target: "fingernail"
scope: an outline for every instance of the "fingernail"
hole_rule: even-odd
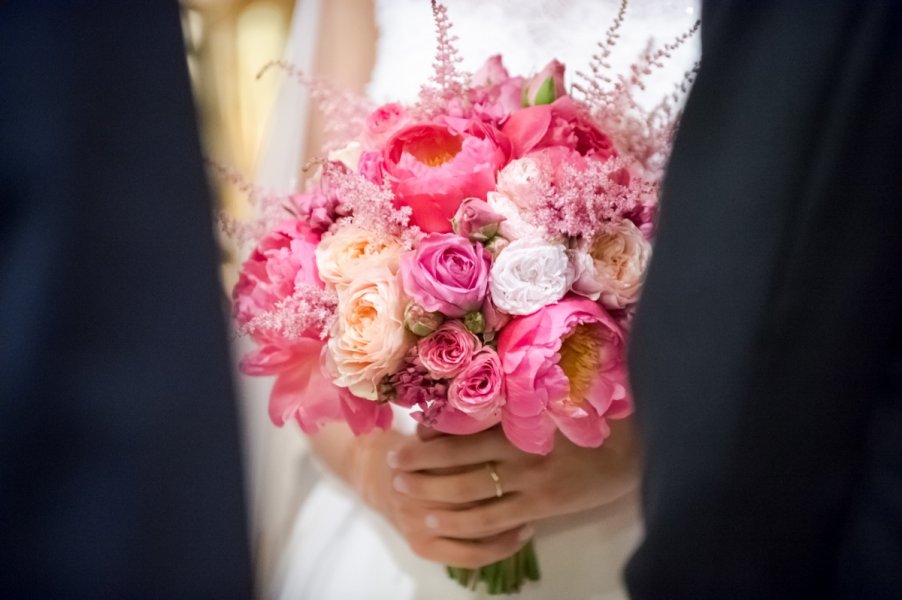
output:
[[[517,538],[519,542],[524,542],[530,539],[534,536],[535,532],[534,526],[529,525],[525,525],[518,533]]]
[[[386,455],[386,461],[389,467],[394,468],[398,468],[398,454],[397,450],[389,450]]]
[[[433,529],[437,529],[439,525],[438,517],[432,514],[428,514],[425,518],[425,524],[428,528]]]
[[[392,481],[392,485],[395,490],[402,493],[408,493],[409,489],[404,478],[399,475],[394,477]]]

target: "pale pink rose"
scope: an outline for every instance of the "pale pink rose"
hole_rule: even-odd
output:
[[[490,284],[491,295],[494,305],[509,315],[526,315],[534,312],[547,305],[557,302],[567,293],[573,280],[572,268],[565,246],[534,238],[523,238],[513,242],[499,254],[492,266]]]
[[[418,337],[423,337],[435,331],[444,321],[444,316],[440,313],[427,311],[414,302],[409,302],[405,310],[405,323],[408,329]]]
[[[409,206],[412,210],[411,223],[428,232],[451,232],[451,220],[463,200],[468,197],[485,198],[487,193],[494,189],[496,172],[507,163],[510,153],[510,143],[496,128],[476,120],[444,117],[435,121],[410,125],[399,131],[388,141],[383,153],[385,175],[401,206]]]
[[[524,108],[512,114],[502,128],[503,133],[508,136],[512,145],[514,158],[520,158],[535,150],[556,146],[561,146],[577,151],[581,155],[603,160],[617,155],[611,139],[583,114],[573,99],[565,95],[550,104]]]
[[[455,233],[472,241],[486,242],[498,233],[499,225],[506,218],[492,210],[485,200],[477,198],[467,198],[461,204],[452,222],[453,229]]]
[[[555,59],[550,62],[540,71],[528,80],[525,87],[524,96],[527,104],[532,106],[550,104],[558,98],[566,95],[566,90],[564,86],[564,78],[565,66]]]
[[[624,418],[632,412],[624,361],[624,334],[614,319],[596,303],[584,298],[569,297],[556,304],[548,306],[530,315],[513,319],[499,335],[498,349],[506,379],[507,399],[502,412],[502,427],[513,445],[527,452],[546,454],[553,448],[555,429],[579,446],[599,447],[610,433],[608,419]]]
[[[382,149],[389,138],[410,122],[409,114],[403,106],[397,103],[387,103],[377,108],[367,117],[362,138],[368,149]]]
[[[370,231],[352,225],[340,227],[330,235],[325,236],[315,250],[315,257],[319,275],[322,280],[339,288],[347,285],[361,272],[373,267],[384,266],[394,272],[398,270],[403,249],[400,240],[387,236],[376,236]]]
[[[444,323],[434,332],[419,340],[417,346],[418,360],[426,369],[431,377],[437,379],[448,379],[454,377],[464,369],[470,362],[475,352],[479,350],[481,345],[478,339],[460,321],[452,320]]]
[[[490,347],[485,347],[474,355],[471,362],[455,377],[449,388],[448,402],[454,408],[480,421],[500,422],[501,409],[505,402],[504,374],[498,354]]]
[[[329,161],[339,163],[345,167],[348,171],[352,172],[357,171],[361,155],[363,151],[363,147],[359,141],[352,141],[340,148],[329,151],[327,156]]]
[[[340,290],[336,324],[328,343],[327,368],[338,387],[347,388],[355,396],[369,400],[377,400],[379,386],[382,380],[400,367],[408,350],[413,343],[413,337],[407,330],[404,323],[404,311],[407,303],[396,274],[385,265],[377,265],[360,272],[346,287]]]
[[[496,237],[490,244],[491,252],[496,258],[508,245],[498,239],[503,238],[509,242],[525,238],[544,239],[548,237],[547,231],[543,228],[526,219],[524,215],[525,211],[504,193],[496,192],[489,192],[487,202],[490,208],[495,212],[504,217],[504,221],[500,223],[498,233],[500,237]]]
[[[282,223],[260,241],[242,266],[238,281],[233,291],[233,310],[235,319],[240,326],[244,326],[256,316],[273,311],[279,302],[292,296],[299,286],[311,286],[322,288],[323,284],[319,277],[315,259],[315,251],[319,237],[301,222],[292,220]],[[279,336],[272,332],[257,330],[253,336],[260,342],[277,340]],[[307,332],[310,337],[319,337],[315,332]]]
[[[494,55],[475,73],[471,81],[470,98],[471,111],[482,120],[498,124],[503,123],[511,113],[521,108],[522,104],[522,97],[523,77],[511,77],[504,66],[500,55]]]
[[[400,272],[405,293],[427,311],[441,313],[448,317],[463,317],[467,312],[479,310],[487,292],[491,258],[481,246],[454,234],[442,234],[434,233],[425,237],[414,252],[408,253],[401,258]]]
[[[651,253],[651,245],[646,239],[643,233],[632,221],[625,220],[609,231],[601,233],[592,241],[581,241],[576,249],[575,258],[577,276],[572,287],[573,291],[595,300],[600,300],[601,304],[610,309],[622,309],[638,301]]]

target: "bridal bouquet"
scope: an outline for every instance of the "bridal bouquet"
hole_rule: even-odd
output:
[[[327,422],[344,421],[357,434],[391,426],[393,405],[405,408],[417,422],[446,434],[467,435],[499,425],[513,445],[529,453],[550,453],[557,430],[580,446],[599,447],[609,434],[609,420],[626,418],[633,411],[623,361],[630,320],[648,266],[660,173],[677,117],[670,98],[648,112],[634,103],[630,92],[673,46],[643,55],[627,77],[602,76],[624,12],[620,13],[587,74],[567,91],[564,65],[555,60],[530,77],[511,76],[496,55],[472,75],[461,72],[444,6],[433,4],[439,42],[434,75],[413,104],[392,103],[373,108],[305,79],[334,121],[333,140],[302,193],[268,199],[260,220],[242,232],[255,243],[234,290],[234,315],[240,331],[252,337],[257,347],[240,362],[245,374],[275,376],[268,412],[278,426],[294,419],[309,434]],[[540,575],[531,545],[513,558],[478,570],[448,569],[465,586],[486,582],[490,592],[511,592]]]

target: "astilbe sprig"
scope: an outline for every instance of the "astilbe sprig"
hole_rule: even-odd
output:
[[[265,64],[257,74],[257,80],[272,68],[280,69],[300,85],[307,89],[311,99],[315,104],[323,119],[324,136],[328,141],[323,150],[327,151],[341,146],[359,137],[366,119],[373,108],[372,103],[365,97],[331,81],[306,75],[302,70],[290,62],[282,60],[272,60]]]
[[[269,338],[278,339],[289,343],[313,336],[326,339],[335,321],[338,299],[334,291],[306,284],[297,286],[292,295],[279,300],[271,310],[261,312],[239,328],[238,335],[259,335]]]
[[[414,108],[416,112],[428,117],[449,111],[449,107],[463,108],[468,101],[469,75],[460,70],[459,66],[462,60],[456,46],[457,37],[452,32],[453,25],[448,16],[446,7],[436,0],[432,0],[432,10],[436,33],[436,49],[433,65],[433,73],[428,83],[421,87],[418,105]]]
[[[611,226],[622,221],[626,215],[634,212],[645,202],[653,201],[657,194],[657,183],[631,173],[630,163],[622,157],[613,157],[603,161],[589,160],[586,168],[581,169],[571,165],[564,166],[554,184],[549,183],[550,177],[539,177],[531,181],[535,196],[542,199],[524,213],[525,218],[531,223],[540,227],[553,237],[579,237],[591,239]]]

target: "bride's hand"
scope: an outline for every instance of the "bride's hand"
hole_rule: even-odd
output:
[[[410,447],[419,443],[416,437],[403,435],[393,430],[376,432],[357,438],[348,469],[347,478],[366,504],[381,514],[399,531],[414,552],[423,558],[452,566],[474,568],[495,562],[511,555],[521,548],[532,535],[531,527],[518,524],[494,529],[475,539],[458,539],[463,536],[449,536],[431,527],[426,515],[448,512],[462,508],[457,501],[447,502],[439,498],[421,498],[399,492],[393,485],[394,470],[389,465],[389,453],[396,447]]]
[[[479,540],[503,531],[510,531],[541,519],[596,507],[616,500],[638,486],[637,452],[632,423],[626,420],[611,423],[612,433],[600,449],[578,447],[559,434],[554,449],[547,457],[525,453],[512,446],[498,427],[470,436],[441,436],[428,439],[405,438],[388,457],[394,469],[393,486],[401,495],[423,503],[421,511],[403,516],[413,522],[407,526],[424,525],[436,536],[464,540]],[[499,499],[491,469],[496,473],[503,493]]]

